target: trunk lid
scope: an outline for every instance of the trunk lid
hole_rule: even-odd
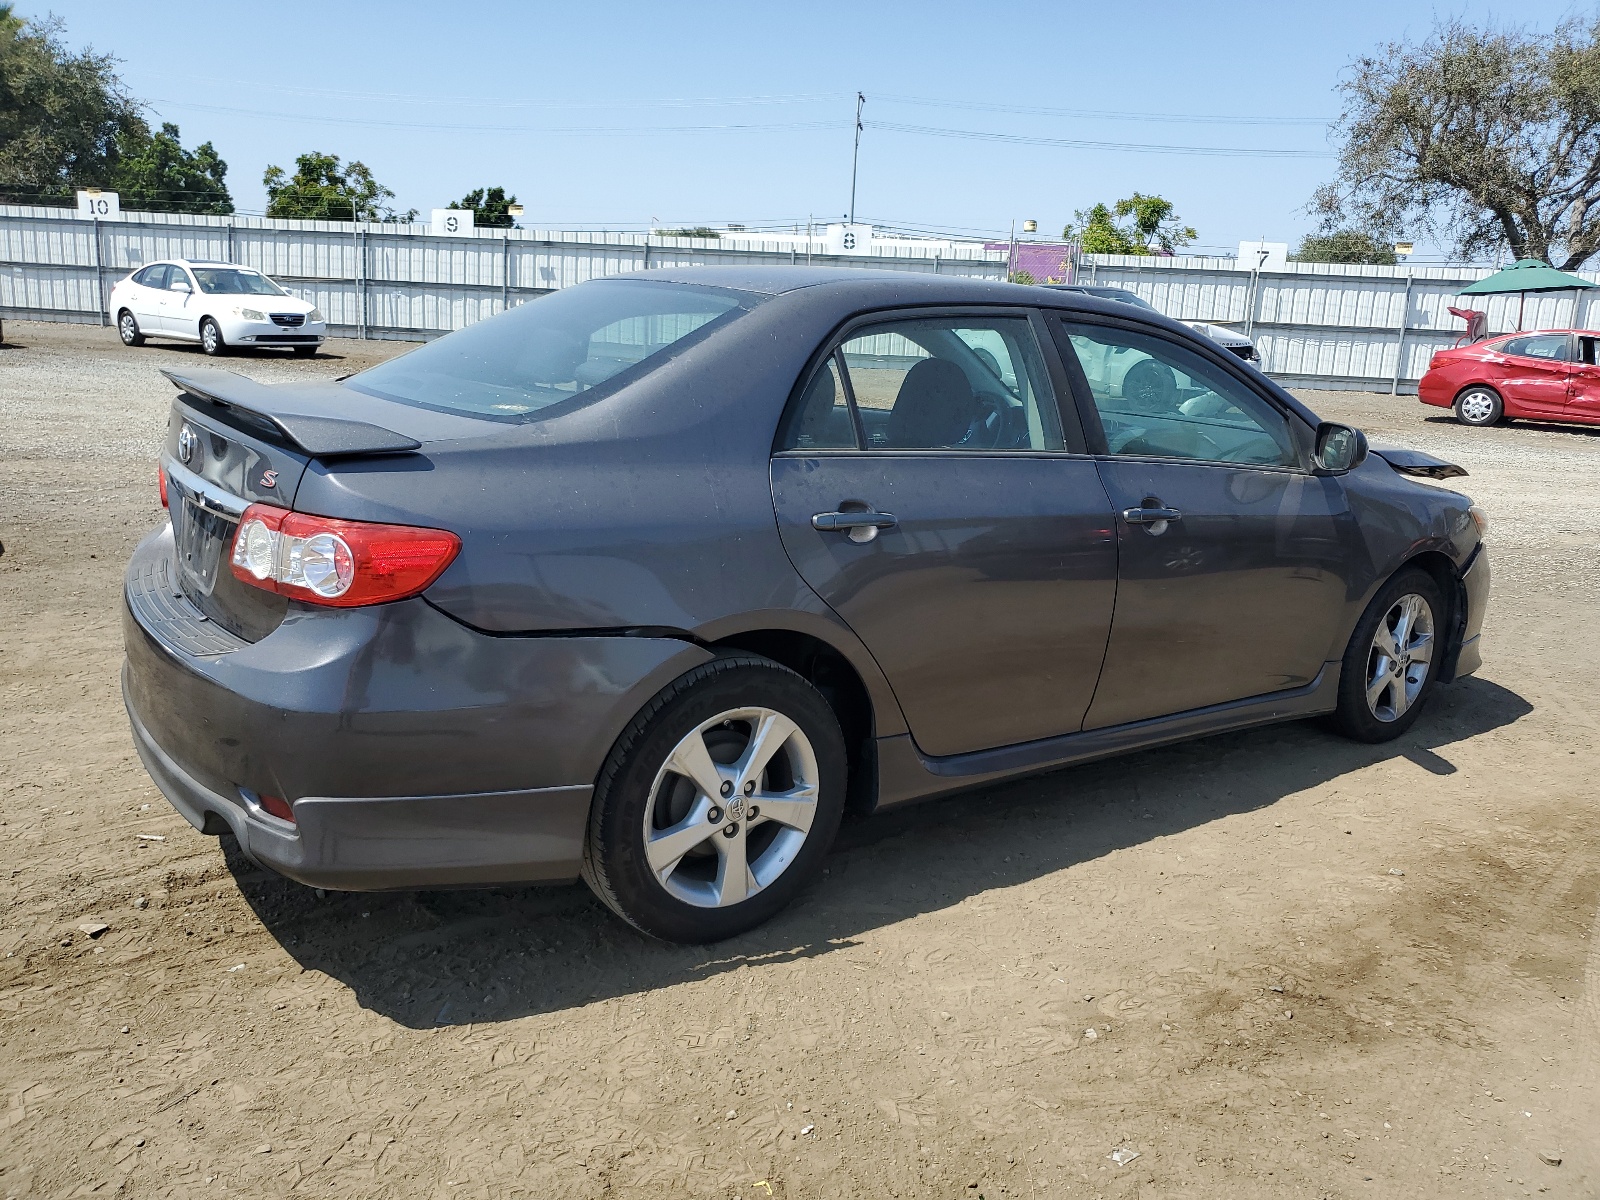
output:
[[[259,641],[280,624],[289,605],[285,597],[239,582],[230,570],[233,540],[243,511],[254,501],[289,509],[312,458],[346,458],[408,453],[421,445],[416,438],[340,413],[339,408],[363,408],[359,394],[331,383],[269,387],[227,371],[197,370],[183,373],[163,372],[184,391],[174,402],[160,463],[168,482],[168,507],[174,535],[174,578],[181,593],[207,619],[245,641]]]

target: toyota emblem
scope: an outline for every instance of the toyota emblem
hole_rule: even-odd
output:
[[[186,465],[191,463],[199,446],[199,437],[187,423],[181,427],[178,439],[178,454],[181,461]]]

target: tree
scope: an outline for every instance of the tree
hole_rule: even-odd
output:
[[[310,151],[296,158],[296,172],[291,178],[281,166],[268,166],[263,177],[268,196],[267,216],[276,218],[351,221],[357,219],[383,221],[409,221],[416,218],[416,210],[399,213],[388,206],[395,193],[376,181],[370,169],[357,160],[343,166],[339,156]]]
[[[450,209],[469,210],[474,213],[474,224],[478,227],[510,227],[514,225],[514,219],[508,211],[510,206],[518,202],[514,195],[508,196],[502,186],[485,189],[474,189],[461,200],[448,205]]]
[[[1440,23],[1422,44],[1394,43],[1351,64],[1351,76],[1342,86],[1346,108],[1331,132],[1340,144],[1338,179],[1318,191],[1312,205],[1330,225],[1341,220],[1385,236],[1410,228],[1454,246],[1462,256],[1489,255],[1508,248],[1514,258],[1540,258],[1572,271],[1600,250],[1600,18],[1570,18],[1549,35],[1514,29],[1476,29],[1458,20]]]
[[[228,168],[209,141],[190,152],[182,148],[178,126],[165,122],[157,134],[143,138],[130,134],[122,140],[120,158],[111,176],[112,186],[128,207],[147,211],[228,214],[235,209],[224,180]]]
[[[74,54],[60,42],[60,21],[24,22],[9,3],[0,3],[0,200],[29,203],[69,203],[76,187],[109,186],[124,145],[131,139],[149,137],[139,103],[130,96],[115,71],[116,59],[87,50]]]
[[[1395,265],[1396,255],[1391,243],[1370,233],[1347,228],[1333,230],[1318,234],[1308,234],[1302,240],[1299,247],[1291,257],[1292,261],[1357,264]]]
[[[717,239],[721,236],[719,232],[707,226],[698,226],[667,229],[658,229],[653,232],[660,237]]]
[[[1173,203],[1155,195],[1146,196],[1135,191],[1131,197],[1117,202],[1115,212],[1118,217],[1133,217],[1132,235],[1142,246],[1141,253],[1152,253],[1155,245],[1170,254],[1181,247],[1192,243],[1198,235],[1194,228],[1181,225],[1174,212]]]
[[[1158,247],[1169,253],[1193,241],[1198,235],[1192,227],[1182,226],[1174,213],[1174,204],[1158,196],[1134,192],[1132,196],[1118,201],[1112,206],[1101,203],[1075,213],[1076,225],[1069,224],[1063,231],[1064,240],[1078,241],[1084,253],[1149,255]],[[1134,218],[1130,224],[1118,224],[1118,218]]]

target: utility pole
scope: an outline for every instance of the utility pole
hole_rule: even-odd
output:
[[[849,218],[849,223],[854,225],[855,219],[858,159],[863,126],[862,119],[862,111],[865,100],[864,94],[858,91],[855,119],[854,148],[852,163],[852,174]]]

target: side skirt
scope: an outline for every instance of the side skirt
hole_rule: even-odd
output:
[[[1193,738],[1332,712],[1337,704],[1340,662],[1328,661],[1313,682],[1299,688],[1211,706],[1182,713],[962,755],[936,758],[921,754],[908,734],[877,739],[879,809]]]

